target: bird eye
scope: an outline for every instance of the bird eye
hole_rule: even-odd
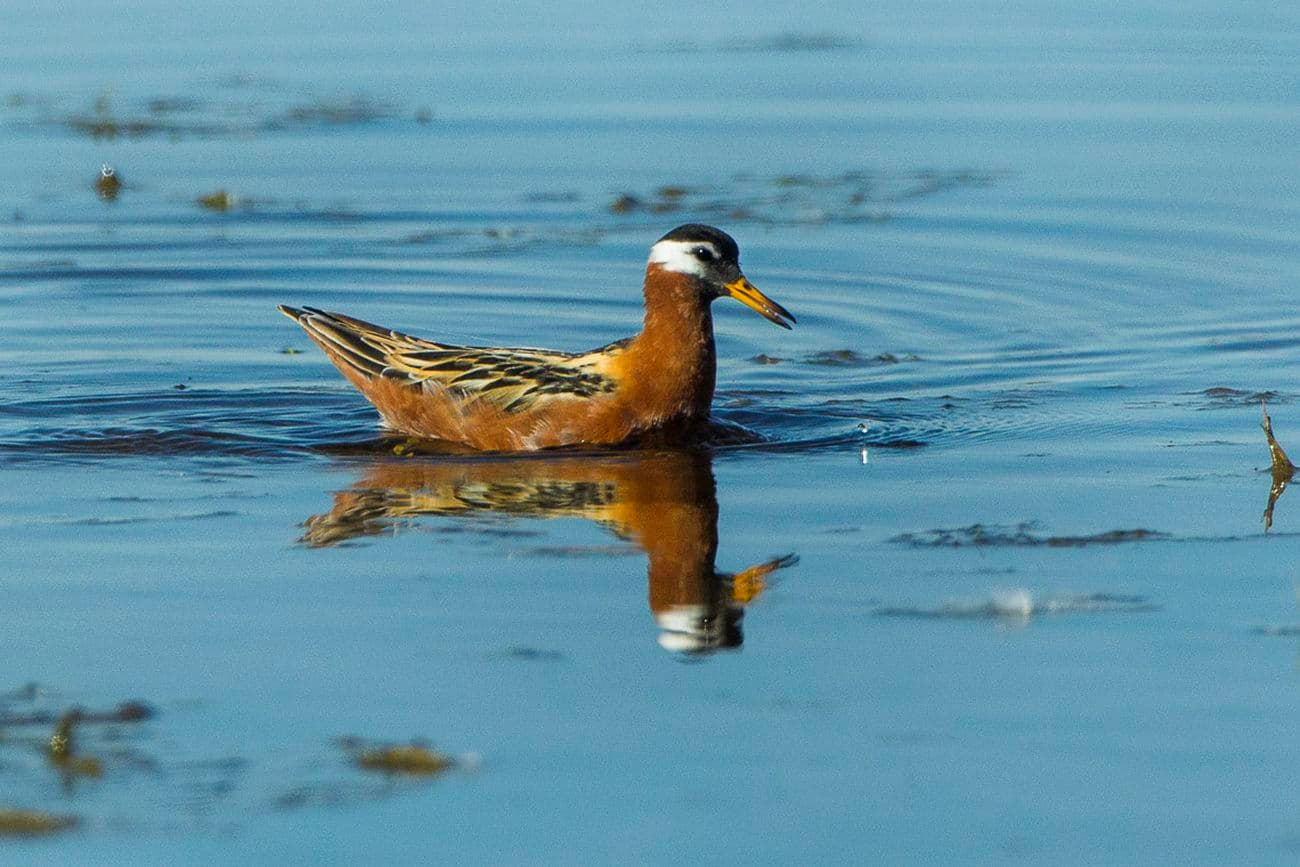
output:
[[[716,257],[712,250],[706,247],[697,247],[690,252],[698,259],[703,262],[712,262]]]

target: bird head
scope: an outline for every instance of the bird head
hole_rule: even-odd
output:
[[[714,227],[701,224],[686,224],[676,228],[666,234],[653,245],[650,252],[649,263],[665,271],[679,273],[696,282],[706,301],[725,296],[734,298],[779,326],[789,329],[796,320],[784,307],[767,297],[749,282],[740,269],[738,245],[730,235]]]

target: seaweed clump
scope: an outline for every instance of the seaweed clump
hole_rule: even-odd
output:
[[[47,748],[47,756],[52,765],[71,777],[100,777],[103,772],[103,764],[101,760],[93,756],[78,754],[76,747],[75,728],[82,720],[82,713],[80,709],[74,708],[65,713],[59,720],[49,740]]]
[[[614,215],[689,213],[694,217],[775,225],[809,225],[871,223],[890,219],[900,205],[957,189],[989,187],[1005,176],[1001,171],[958,169],[954,170],[921,170],[898,173],[886,173],[862,170],[833,175],[787,174],[771,177],[738,175],[723,183],[690,185],[670,182],[649,191],[626,190],[618,192],[606,207]]]
[[[890,541],[916,547],[1038,547],[1071,548],[1169,539],[1169,534],[1142,528],[1113,530],[1082,536],[1045,536],[1034,533],[1033,523],[1023,523],[1013,527],[975,523],[961,528],[943,528],[926,531],[905,533],[894,536]]]
[[[0,809],[0,836],[31,837],[42,836],[73,828],[81,822],[77,816],[54,814],[41,811],[20,809]]]
[[[109,202],[116,201],[122,187],[122,182],[120,177],[112,166],[104,163],[94,185],[96,192],[100,199]]]
[[[1270,453],[1272,482],[1268,500],[1263,517],[1265,533],[1272,527],[1274,507],[1277,501],[1284,492],[1294,475],[1296,468],[1285,451],[1275,438],[1265,401],[1261,398],[1261,407],[1263,416],[1261,425],[1265,434]]]
[[[454,758],[438,752],[423,743],[367,745],[355,738],[345,738],[339,741],[344,750],[350,753],[355,764],[362,769],[394,775],[421,777],[433,776],[457,766]]]

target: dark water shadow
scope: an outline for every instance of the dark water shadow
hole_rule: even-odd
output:
[[[307,518],[299,543],[319,550],[358,540],[394,535],[426,518],[449,518],[470,521],[491,516],[533,518],[581,517],[595,522],[648,555],[649,608],[660,631],[658,642],[669,651],[698,655],[741,646],[743,639],[741,624],[746,606],[764,591],[768,575],[794,564],[798,558],[789,553],[730,574],[716,569],[718,506],[711,454],[704,450],[659,450],[576,456],[535,456],[390,459],[367,464],[353,487],[336,493],[330,511]],[[547,556],[563,555],[569,549],[547,549]]]
[[[1043,535],[1036,532],[1033,523],[1023,523],[1013,526],[977,524],[955,528],[941,528],[925,531],[907,532],[891,537],[889,541],[915,548],[1018,547],[1078,548],[1096,545],[1106,545],[1150,541],[1164,541],[1172,538],[1169,534],[1144,528],[1118,529],[1085,535]]]

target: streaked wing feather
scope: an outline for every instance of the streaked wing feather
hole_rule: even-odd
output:
[[[320,344],[366,379],[381,376],[421,388],[444,388],[467,399],[481,399],[510,412],[524,411],[555,399],[588,398],[615,390],[615,381],[607,375],[609,361],[624,350],[625,340],[585,353],[568,353],[548,350],[476,347],[442,344],[394,331],[351,317],[307,307],[301,311],[286,309]]]

